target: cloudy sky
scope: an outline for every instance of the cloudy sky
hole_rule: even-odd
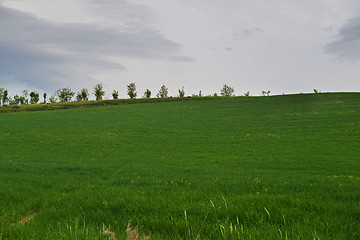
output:
[[[22,89],[34,90],[51,95],[59,88],[69,87],[76,91],[85,88],[92,90],[94,85],[101,82],[107,92],[106,96],[110,98],[113,89],[119,90],[120,97],[126,98],[126,85],[132,82],[136,83],[139,97],[148,88],[152,91],[154,96],[163,83],[168,87],[170,95],[176,96],[178,89],[184,86],[186,95],[197,94],[201,90],[204,95],[219,93],[223,84],[234,86],[236,95],[242,95],[249,90],[251,95],[260,95],[262,90],[271,90],[272,94],[311,92],[315,88],[324,92],[331,91],[360,91],[360,0],[314,0],[310,1],[294,0],[103,0],[0,0],[0,86],[9,89],[11,96],[20,93]]]

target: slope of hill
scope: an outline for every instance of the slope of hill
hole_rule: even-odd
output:
[[[360,93],[338,93],[261,97],[210,98],[206,100],[178,101],[71,109],[60,111],[43,111],[0,114],[0,239],[112,239],[111,234],[120,239],[125,238],[125,231],[130,220],[133,227],[138,225],[141,236],[150,235],[151,239],[195,239],[200,232],[201,239],[360,239]]]

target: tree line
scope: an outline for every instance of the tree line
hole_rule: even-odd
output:
[[[43,103],[70,102],[75,98],[76,101],[89,101],[90,94],[88,89],[84,88],[76,93],[68,87],[58,89],[55,93],[48,98],[46,93],[43,94]],[[23,90],[21,95],[15,95],[11,98],[7,89],[0,88],[0,105],[10,105],[33,104],[37,104],[40,100],[40,96],[38,92],[34,91]],[[103,100],[105,93],[102,83],[99,83],[94,86],[92,94],[93,93],[97,102]],[[226,84],[224,84],[219,95],[224,96],[234,96],[234,88]],[[127,94],[131,100],[137,97],[136,87],[135,83],[130,83],[127,87]],[[162,85],[156,95],[157,98],[168,98],[168,88],[164,85]],[[181,89],[178,89],[178,97],[185,97],[185,91],[183,86]],[[143,98],[151,98],[152,93],[148,88],[144,93]],[[113,99],[118,99],[119,94],[117,90],[113,90],[112,95]],[[201,97],[201,90],[198,95],[192,95],[195,96]],[[245,95],[250,95],[248,91]],[[213,96],[217,96],[216,92]]]

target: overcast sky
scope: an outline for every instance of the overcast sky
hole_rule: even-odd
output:
[[[324,92],[333,91],[360,91],[360,0],[314,0],[310,1],[296,0],[85,0],[0,0],[0,86],[9,89],[11,96],[18,94],[24,89],[34,90],[51,95],[59,88],[69,87],[76,91],[87,87],[91,92],[94,85],[101,82],[107,92],[106,97],[111,98],[112,89],[118,90],[122,99],[126,97],[126,85],[135,81],[140,98],[147,88],[151,90],[154,97],[162,84],[168,86],[170,95],[176,96],[178,89],[184,86],[186,95],[197,94],[201,90],[204,95],[219,93],[223,84],[234,86],[236,95],[242,95],[249,90],[251,95],[260,95],[262,90],[271,90],[272,94],[311,92],[315,88]]]

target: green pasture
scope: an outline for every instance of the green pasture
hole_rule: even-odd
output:
[[[360,239],[360,93],[335,93],[331,94],[306,94],[265,97],[244,97],[191,99],[184,101],[154,102],[108,106],[95,106],[64,110],[0,113],[0,239],[126,239],[126,230],[130,219],[132,228],[137,226],[141,237],[148,236],[155,239]]]

